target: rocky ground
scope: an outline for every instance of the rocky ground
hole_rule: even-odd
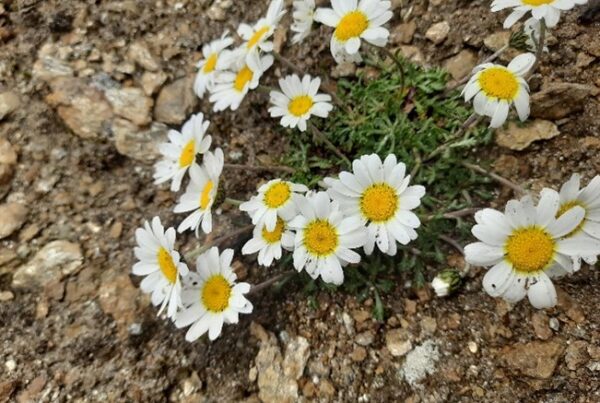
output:
[[[170,224],[178,222],[171,212],[177,196],[151,183],[156,143],[162,141],[169,126],[178,127],[192,111],[205,111],[212,121],[211,133],[229,161],[253,165],[269,163],[285,150],[286,140],[276,133],[260,94],[253,94],[237,113],[210,114],[210,106],[194,98],[190,85],[201,45],[240,22],[254,20],[263,12],[266,1],[236,2],[230,0],[76,1],[4,0],[0,9],[0,401],[325,401],[513,401],[600,402],[600,273],[589,266],[559,283],[559,305],[554,309],[538,312],[525,303],[512,307],[486,296],[481,288],[482,270],[471,270],[466,284],[454,298],[434,300],[429,289],[414,290],[400,278],[396,289],[383,298],[390,315],[384,323],[371,318],[372,300],[360,302],[350,294],[320,292],[312,299],[290,284],[283,291],[254,297],[255,313],[225,331],[217,342],[186,343],[183,332],[159,319],[131,275],[133,233],[143,220],[157,214]],[[496,133],[496,143],[487,153],[498,173],[533,189],[560,184],[576,171],[588,179],[600,172],[597,154],[600,148],[600,22],[578,23],[583,7],[565,14],[547,42],[550,50],[532,81],[534,124],[524,127],[511,126]],[[509,39],[500,26],[504,16],[490,13],[488,2],[470,1],[395,1],[391,46],[419,64],[445,66],[458,81],[479,61],[501,47]],[[284,31],[277,34],[276,45],[302,68],[323,76],[333,69],[323,30],[303,46],[290,48]],[[254,172],[229,172],[226,188],[233,197],[247,198],[258,182]],[[255,284],[271,274],[254,266],[251,259],[238,259],[235,263],[239,277]],[[221,209],[216,218],[219,235],[248,220],[234,210]],[[498,206],[511,196],[509,189],[499,189]],[[191,236],[182,239],[184,252],[197,243]],[[461,257],[449,253],[448,264],[461,267]],[[267,75],[272,82],[286,70],[280,66]],[[354,74],[345,66],[332,70],[335,76]],[[510,48],[500,59],[507,62],[516,52]]]

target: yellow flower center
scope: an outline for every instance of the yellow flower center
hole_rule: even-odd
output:
[[[297,117],[300,117],[306,114],[310,110],[313,105],[313,101],[312,97],[306,95],[302,95],[296,97],[291,100],[288,106],[288,109],[291,114]]]
[[[232,288],[226,278],[220,274],[216,274],[207,279],[201,291],[201,297],[203,304],[208,311],[216,313],[222,312],[228,308]]]
[[[203,72],[205,73],[209,73],[215,70],[218,58],[218,54],[215,52],[210,55],[206,61],[206,62],[203,68]]]
[[[250,49],[257,45],[265,34],[269,31],[270,27],[268,26],[264,26],[255,32],[252,36],[248,41],[247,44],[247,48]]]
[[[348,13],[341,19],[336,28],[334,32],[335,37],[340,41],[344,42],[352,38],[360,36],[364,31],[368,28],[369,22],[366,16],[363,12],[359,11],[353,11]]]
[[[210,194],[214,186],[213,182],[209,180],[205,185],[201,193],[200,200],[200,206],[202,210],[206,210],[211,200],[211,196]]]
[[[180,156],[179,161],[180,168],[181,167],[187,167],[192,164],[195,158],[195,140],[190,140],[183,149]]]
[[[284,229],[284,223],[282,219],[278,217],[276,225],[274,231],[269,231],[263,226],[262,232],[262,236],[265,241],[269,244],[273,244],[281,240]]]
[[[571,209],[578,206],[583,208],[587,212],[584,205],[578,200],[571,200],[571,201],[564,203],[560,206],[558,212],[557,210],[556,218],[558,218]],[[572,231],[565,237],[569,237],[575,234],[581,230],[584,224],[585,215],[580,224]]]
[[[246,64],[242,69],[240,69],[236,76],[234,83],[234,87],[238,92],[242,92],[249,81],[251,81],[253,77],[253,73]]]
[[[325,257],[330,255],[335,252],[339,243],[339,238],[336,229],[326,220],[317,219],[309,224],[304,231],[304,236],[303,243],[309,253],[314,256]]]
[[[487,97],[498,98],[504,100],[511,101],[516,98],[519,90],[519,83],[514,73],[503,67],[491,67],[484,70],[480,75],[478,79],[479,85]]]
[[[264,195],[264,202],[268,208],[279,208],[289,200],[292,194],[290,185],[286,182],[277,182],[271,185],[266,191]]]
[[[522,0],[522,1],[524,4],[537,7],[545,4],[550,4],[554,2],[556,0]]]
[[[363,214],[366,218],[373,222],[386,222],[394,216],[399,206],[399,199],[394,189],[394,188],[385,183],[384,183],[370,185],[363,193],[360,200],[360,207]]]
[[[527,273],[536,272],[542,270],[548,266],[554,254],[555,248],[555,241],[544,229],[534,226],[519,229],[514,232],[508,238],[505,245],[505,250],[507,258],[513,266],[515,270]]]
[[[176,282],[178,272],[171,255],[165,248],[161,247],[157,254],[157,258],[160,269],[163,274],[172,285]]]

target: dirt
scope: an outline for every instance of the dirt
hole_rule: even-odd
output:
[[[155,310],[137,287],[139,279],[130,275],[134,231],[144,220],[157,215],[172,226],[180,220],[171,213],[177,196],[152,184],[152,161],[140,161],[138,142],[148,141],[143,133],[117,148],[110,124],[120,119],[108,105],[86,138],[72,129],[82,109],[81,97],[55,103],[51,80],[34,67],[44,44],[57,44],[50,53],[64,79],[77,81],[93,99],[102,88],[149,88],[143,82],[158,80],[141,98],[138,123],[153,120],[158,133],[166,127],[147,106],[156,104],[162,88],[193,74],[202,44],[241,22],[258,19],[267,1],[253,2],[164,0],[152,2],[118,1],[98,2],[9,0],[0,4],[0,91],[18,94],[19,102],[0,122],[0,138],[11,144],[0,148],[0,204],[15,203],[26,207],[10,226],[12,233],[0,241],[0,401],[247,401],[270,400],[258,387],[268,381],[255,358],[269,343],[284,373],[290,364],[305,366],[294,379],[298,399],[306,401],[548,401],[591,402],[600,400],[599,271],[588,267],[558,283],[561,290],[558,306],[541,314],[524,302],[511,307],[484,294],[481,285],[482,270],[473,269],[457,296],[436,300],[428,289],[414,290],[403,280],[383,299],[390,317],[379,323],[372,318],[373,300],[359,301],[350,294],[320,292],[311,297],[289,282],[282,291],[253,297],[255,312],[242,318],[239,325],[226,327],[218,341],[187,343],[181,330],[155,316]],[[492,145],[486,152],[498,173],[533,189],[560,184],[576,171],[588,179],[600,172],[596,154],[600,146],[600,97],[589,94],[580,108],[555,121],[561,134],[552,139],[537,141],[519,152]],[[413,1],[396,7],[390,30],[414,20],[397,45],[408,46],[428,65],[442,65],[462,51],[469,50],[481,59],[492,53],[484,44],[485,37],[500,31],[504,14],[491,14],[486,1]],[[286,151],[287,143],[266,111],[264,94],[252,93],[237,113],[212,114],[208,102],[189,100],[183,107],[208,114],[215,145],[223,148],[228,161],[252,165],[270,163]],[[600,87],[600,22],[583,25],[576,20],[586,8],[580,7],[563,15],[532,85],[533,93],[559,81]],[[71,253],[58,269],[44,275],[42,284],[15,286],[13,276],[20,266],[43,259],[43,249],[53,241],[63,241]],[[325,27],[306,44],[281,50],[303,69],[325,77],[334,66],[328,50]],[[226,189],[233,198],[246,199],[268,174],[238,170],[226,172]],[[225,206],[216,213],[216,237],[247,223],[247,217]],[[253,259],[237,256],[236,268],[243,279],[256,284],[274,272],[256,267]],[[451,27],[447,38],[436,44],[426,38],[427,29],[444,20]],[[308,362],[293,359],[290,342],[308,341]],[[131,58],[130,45],[143,41],[153,60]],[[191,234],[179,238],[184,252],[198,244]],[[279,65],[265,79],[272,83],[287,70]],[[501,187],[495,205],[502,205],[512,193]],[[449,263],[460,265],[460,258],[449,251]]]

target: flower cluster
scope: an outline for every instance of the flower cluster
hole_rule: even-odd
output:
[[[354,161],[352,172],[341,171],[338,178],[325,178],[326,191],[310,191],[304,186],[277,179],[262,185],[258,190],[258,194],[240,206],[241,210],[248,212],[255,227],[254,236],[241,250],[245,254],[258,253],[258,263],[267,267],[282,255],[282,249],[293,251],[293,263],[297,271],[305,270],[312,278],[321,277],[323,281],[339,285],[344,281],[343,267],[351,263],[358,263],[362,257],[354,250],[362,247],[366,255],[372,254],[376,245],[381,252],[394,256],[397,252],[397,243],[404,245],[417,238],[416,228],[420,226],[419,218],[411,211],[417,207],[425,193],[424,187],[419,185],[409,186],[411,176],[406,174],[405,164],[397,161],[396,156],[390,153],[383,162],[377,154],[363,156]]]
[[[581,258],[592,264],[600,252],[600,176],[596,176],[587,186],[580,190],[580,175],[573,175],[571,179],[561,187],[560,193],[552,189],[546,188],[541,191],[537,205],[530,196],[526,196],[519,200],[512,200],[507,203],[504,213],[490,208],[479,211],[475,216],[476,225],[472,229],[472,233],[479,241],[466,246],[465,251],[466,260],[473,265],[492,267],[484,277],[483,286],[487,293],[495,297],[501,297],[509,302],[516,302],[527,296],[535,308],[553,307],[557,301],[557,294],[550,278],[564,276],[580,269]]]
[[[391,153],[382,160],[378,154],[368,154],[352,161],[351,169],[321,181],[322,189],[310,190],[307,186],[278,178],[261,185],[253,197],[239,206],[251,219],[254,229],[251,237],[242,248],[242,255],[256,255],[259,265],[269,267],[287,251],[292,254],[294,269],[337,286],[344,282],[344,268],[376,252],[395,257],[400,247],[416,240],[421,221],[413,211],[420,206],[426,190],[422,185],[412,185],[404,163]],[[200,248],[194,270],[190,270],[176,249],[176,232],[212,233],[214,227],[212,213],[222,200],[221,177],[226,164],[222,148],[211,149],[213,138],[208,134],[210,123],[201,112],[190,117],[179,130],[169,130],[168,141],[158,146],[163,159],[155,164],[155,184],[170,182],[170,190],[177,193],[188,182],[173,211],[186,216],[176,228],[165,228],[157,216],[136,230],[135,264],[132,273],[143,277],[139,286],[178,328],[187,327],[186,340],[194,341],[206,333],[211,341],[219,336],[225,323],[238,323],[240,313],[249,314],[253,308],[247,297],[252,289],[249,283],[238,282],[232,267],[234,250],[207,246]],[[530,196],[508,202],[504,212],[488,208],[477,212],[472,233],[479,241],[465,247],[466,260],[469,264],[492,267],[484,277],[483,287],[491,295],[515,302],[527,296],[536,308],[548,307],[556,304],[556,293],[550,278],[578,271],[582,260],[593,264],[600,253],[600,175],[580,190],[579,175],[574,175],[559,191],[544,188],[536,205]],[[249,92],[257,88],[263,75],[280,56],[275,53],[272,38],[285,13],[283,0],[272,0],[264,17],[251,24],[242,23],[236,31],[242,43],[238,43],[226,33],[203,47],[193,88],[198,97],[208,96],[215,112],[238,109]],[[315,21],[333,28],[330,43],[331,53],[336,62],[361,62],[361,43],[383,48],[387,43],[390,32],[382,26],[392,18],[391,2],[383,0],[331,0],[331,8],[316,8],[314,0],[293,1],[292,42],[297,43],[308,37]],[[535,55],[528,53],[515,57],[507,66],[485,63],[476,67],[463,92],[466,101],[473,100],[475,114],[491,117],[491,127],[499,127],[505,122],[513,104],[520,119],[525,121],[529,114],[529,90],[526,79],[537,60]],[[293,74],[279,79],[279,89],[269,90],[270,116],[279,119],[282,126],[304,131],[313,126],[311,116],[327,118],[333,107],[331,94],[320,93],[321,79],[307,75],[300,76]],[[530,10],[533,17],[525,23],[535,45],[542,46],[544,29],[556,25],[561,11],[571,8],[575,2],[568,0],[495,0],[491,10],[516,7],[505,23],[508,27]],[[457,272],[445,271],[435,278],[433,284],[438,295],[448,295],[459,287],[461,279]]]

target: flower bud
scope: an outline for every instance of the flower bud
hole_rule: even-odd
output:
[[[435,292],[438,297],[444,297],[449,295],[455,291],[460,287],[461,281],[461,277],[459,273],[455,270],[451,269],[445,269],[436,276],[431,283],[431,285]]]

